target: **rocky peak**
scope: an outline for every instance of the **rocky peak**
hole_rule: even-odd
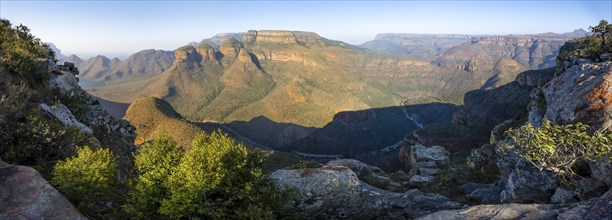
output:
[[[233,38],[228,38],[230,39],[225,40],[222,45],[221,44],[220,50],[224,57],[237,57],[240,51],[243,46],[239,41]]]
[[[189,45],[178,48],[175,52],[175,65],[176,63],[187,62],[200,62],[202,58],[200,55],[193,46]]]
[[[311,32],[288,31],[274,30],[262,30],[258,31],[254,30],[250,30],[243,36],[243,41],[252,43],[255,42],[281,43],[285,44],[296,43],[306,43],[318,41],[322,38],[315,33]]]
[[[213,47],[210,44],[202,42],[197,45],[196,50],[199,53],[203,60],[214,60],[216,59],[215,55],[215,51]]]

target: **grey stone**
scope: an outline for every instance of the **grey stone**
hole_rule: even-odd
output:
[[[357,175],[349,168],[342,166],[325,166],[320,168],[311,168],[291,170],[278,170],[272,173],[269,177],[279,188],[283,189],[290,188],[295,189],[295,193],[293,207],[299,211],[306,213],[309,218],[318,219],[333,219],[338,218],[361,219],[370,219],[383,214],[391,207],[391,198],[400,198],[401,194],[384,191],[373,187],[359,181]]]
[[[535,168],[533,165],[520,158],[513,151],[507,151],[505,152],[498,152],[498,156],[497,163],[500,171],[502,191],[500,197],[501,202],[548,202],[550,197],[557,186],[557,176],[553,173]]]
[[[30,167],[11,165],[0,161],[0,219],[75,219],[73,220],[87,219],[58,191],[45,180],[37,171]]]
[[[436,211],[448,209],[460,209],[463,205],[459,203],[453,201],[446,197],[439,194],[433,193],[424,193],[417,189],[413,189],[404,193],[402,199],[404,199],[406,203],[404,207],[404,211],[408,217],[413,218],[425,215]]]
[[[574,202],[577,200],[575,199],[577,196],[579,194],[571,190],[567,190],[559,187],[559,188],[556,189],[554,194],[551,196],[550,201],[551,203],[560,204],[572,202]]]
[[[608,188],[612,188],[612,164],[609,158],[605,157],[601,159],[596,161],[589,161],[589,166],[591,170],[591,176],[596,179],[600,180],[606,184]]]
[[[40,108],[53,116],[57,119],[63,124],[67,126],[72,126],[77,128],[87,135],[93,134],[93,130],[76,119],[69,109],[64,105],[60,103],[50,106],[45,103],[40,104]]]
[[[492,187],[480,188],[475,190],[466,196],[466,198],[479,202],[480,204],[484,204],[499,203],[500,199],[500,193],[501,189],[497,186],[490,186]]]
[[[430,184],[434,182],[435,181],[435,177],[431,176],[426,176],[416,175],[412,177],[411,177],[409,181],[409,184],[419,186],[425,186]]]
[[[579,177],[577,180],[572,181],[575,186],[576,186],[576,190],[575,190],[578,194],[578,195],[581,200],[585,200],[601,195],[606,192],[607,188],[604,182],[597,180],[598,179],[588,177],[582,178]],[[608,174],[608,175],[612,175],[612,174]]]

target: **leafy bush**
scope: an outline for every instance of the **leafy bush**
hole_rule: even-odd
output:
[[[0,137],[1,144],[0,145],[0,154],[3,160],[14,163],[25,164],[33,164],[37,162],[62,159],[71,154],[77,145],[87,143],[86,137],[78,128],[64,126],[59,122],[54,120],[50,120],[41,115],[39,111],[27,111],[23,121],[12,121],[6,125],[6,129],[7,137]]]
[[[138,175],[134,181],[134,186],[130,194],[130,198],[124,208],[126,212],[132,215],[136,218],[147,218],[145,217],[160,218],[158,210],[162,200],[168,197],[170,190],[165,183],[168,178],[176,169],[183,155],[182,151],[167,133],[162,133],[152,141],[142,146],[135,158],[135,166]]]
[[[556,173],[560,175],[571,174],[575,174],[572,168],[575,163],[580,160],[597,160],[604,156],[612,157],[612,134],[607,134],[597,130],[592,136],[587,133],[588,126],[580,123],[561,126],[557,125],[551,125],[550,121],[545,119],[539,128],[534,127],[530,124],[514,129],[510,129],[507,133],[510,140],[502,144],[502,149],[508,149],[512,150],[541,170],[545,169]]]
[[[126,211],[138,218],[165,218],[244,219],[271,219],[292,214],[283,209],[285,202],[290,199],[290,193],[277,191],[268,181],[262,170],[264,158],[259,150],[249,152],[245,146],[236,143],[226,135],[218,132],[214,132],[208,136],[200,134],[193,140],[191,148],[184,154],[177,145],[166,133],[162,135],[143,147],[136,156],[136,165],[138,176],[135,180],[128,204],[124,207]]]
[[[92,209],[97,202],[102,201],[109,201],[113,199],[114,195],[113,191],[117,184],[115,177],[117,170],[116,171],[117,161],[115,155],[108,149],[99,149],[93,150],[87,146],[78,149],[77,155],[57,163],[54,168],[53,173],[52,183],[57,186],[59,190],[85,214],[90,214]]]

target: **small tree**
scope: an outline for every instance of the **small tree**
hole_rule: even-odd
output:
[[[117,160],[114,154],[108,149],[99,149],[93,150],[89,147],[85,146],[78,149],[77,155],[58,162],[54,168],[51,182],[56,185],[61,192],[83,212],[88,214],[97,201],[107,201],[113,198],[114,193],[113,190],[116,185],[116,171]]]
[[[602,19],[597,26],[589,26],[589,28],[594,35],[599,35],[601,38],[601,47],[604,48],[605,48],[606,44],[606,42],[605,38],[607,34],[612,33],[612,25],[607,23],[607,21]]]
[[[162,200],[168,197],[170,190],[165,183],[169,176],[174,172],[180,161],[183,155],[182,151],[167,133],[163,132],[151,142],[143,145],[139,151],[135,156],[135,166],[138,176],[134,181],[134,185],[130,193],[128,202],[124,207],[125,211],[130,214],[139,219],[150,217],[151,218],[159,218],[159,208]]]
[[[545,119],[539,128],[533,127],[530,123],[521,127],[507,131],[507,134],[510,140],[502,145],[503,148],[512,150],[541,170],[545,169],[556,173],[560,175],[575,174],[572,168],[575,163],[580,160],[597,160],[604,156],[608,157],[612,156],[612,134],[608,134],[598,131],[591,135],[587,133],[588,126],[580,123],[562,126],[556,125],[553,126],[549,120]]]

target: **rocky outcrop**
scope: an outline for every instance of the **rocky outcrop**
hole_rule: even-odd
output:
[[[82,132],[88,135],[93,134],[93,130],[89,127],[78,121],[68,108],[64,105],[60,103],[50,106],[45,103],[40,104],[41,109],[50,114],[63,124],[67,126],[72,126],[78,128]]]
[[[65,125],[74,126],[90,136],[95,128],[105,129],[110,132],[118,132],[132,144],[136,137],[135,128],[125,120],[116,118],[111,115],[102,107],[97,99],[89,94],[78,85],[78,81],[74,74],[70,71],[58,70],[62,74],[54,74],[49,72],[50,77],[49,82],[50,87],[62,96],[69,96],[78,99],[80,105],[84,105],[86,109],[81,118],[77,119],[71,110],[61,103],[51,105],[44,103],[40,103],[40,108],[52,115]],[[56,64],[49,63],[50,69]]]
[[[378,190],[359,181],[357,175],[347,167],[341,166],[326,166],[319,168],[311,168],[292,170],[278,170],[272,173],[269,178],[276,183],[279,187],[284,189],[289,188],[295,189],[294,203],[293,204],[294,208],[307,214],[308,218],[315,219],[370,219],[385,214],[387,210],[391,208],[391,202],[388,198],[400,196],[397,194]]]
[[[602,62],[604,63],[585,64],[573,66],[565,72],[548,83],[542,88],[543,96],[546,102],[546,112],[544,117],[549,119],[556,124],[581,123],[589,125],[591,130],[603,130],[612,127],[612,62]]]
[[[448,210],[436,212],[418,219],[421,220],[468,220],[503,219],[554,219],[565,220],[580,219],[607,220],[612,219],[612,189],[598,198],[594,198],[586,201],[561,205],[541,204],[515,204],[515,203],[495,205],[480,205],[458,210]]]
[[[175,52],[175,58],[174,65],[176,65],[182,63],[197,63],[201,62],[202,57],[200,55],[193,46],[189,45],[178,48]]]
[[[352,159],[342,159],[340,160],[334,160],[327,163],[326,166],[342,166],[347,167],[353,171],[361,181],[365,182],[373,186],[384,189],[388,186],[390,182],[390,178],[384,171],[377,167],[370,166],[360,161]]]
[[[30,167],[11,165],[0,161],[0,219],[87,219],[58,191],[47,182],[37,171]]]
[[[409,174],[412,176],[409,181],[410,184],[416,186],[425,186],[430,184],[435,181],[434,175],[440,172],[440,168],[449,164],[450,162],[450,154],[447,150],[440,146],[433,146],[429,147],[417,144],[410,147],[410,153],[408,158],[410,166],[410,170]]]
[[[196,48],[196,51],[199,53],[203,60],[207,61],[216,60],[217,58],[215,54],[215,49],[210,45],[206,43],[199,43]]]

